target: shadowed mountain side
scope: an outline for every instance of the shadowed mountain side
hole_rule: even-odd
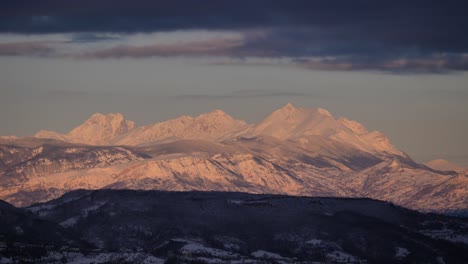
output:
[[[14,243],[19,243],[54,246],[73,246],[77,247],[84,246],[87,244],[78,241],[72,232],[65,230],[66,229],[54,222],[45,220],[30,212],[13,206],[5,202],[0,200],[0,239],[1,243],[8,243],[7,247],[13,247]]]
[[[233,153],[239,150],[236,146],[230,146],[223,144],[202,140],[179,140],[172,142],[166,143],[162,143],[146,146],[136,147],[135,149],[139,151],[147,154],[155,158],[162,155],[182,153],[188,154],[197,153],[205,153],[209,155],[213,155],[219,153]]]
[[[179,262],[186,263],[197,260],[204,263],[227,263],[235,261],[253,263],[296,263],[316,261],[320,263],[340,262],[343,255],[345,262],[362,263],[438,263],[442,260],[446,263],[462,263],[467,257],[467,246],[459,242],[468,235],[468,223],[463,219],[417,213],[388,203],[369,199],[314,198],[218,192],[173,192],[114,190],[89,191],[79,190],[47,203],[30,206],[26,209],[48,221],[58,223],[102,252],[147,252],[162,260],[176,256]]]

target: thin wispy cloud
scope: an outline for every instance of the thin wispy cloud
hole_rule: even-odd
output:
[[[215,39],[186,42],[182,42],[171,44],[159,44],[139,46],[125,46],[123,45],[99,50],[92,52],[85,53],[81,56],[92,58],[110,58],[129,57],[138,58],[157,57],[180,56],[208,56],[229,54],[230,52],[243,45],[243,39],[227,38],[215,38]]]
[[[461,54],[449,54],[439,55],[427,55],[415,57],[387,58],[350,57],[343,57],[305,58],[296,60],[297,64],[309,69],[320,70],[335,70],[340,71],[363,70],[373,70],[388,71],[398,73],[408,72],[413,73],[419,72],[424,73],[428,72],[435,73],[442,73],[450,71],[468,70],[468,56]]]
[[[4,43],[0,43],[0,56],[16,56],[20,55],[25,56],[44,56],[55,52],[54,48],[49,45],[48,42],[6,42]]]
[[[269,90],[254,89],[250,90],[239,90],[228,93],[216,94],[183,94],[174,96],[175,99],[191,99],[200,100],[223,99],[236,99],[257,98],[280,97],[321,97],[321,95],[317,93],[311,92],[307,93],[303,92],[288,91],[274,90]]]
[[[153,34],[72,34],[37,35],[0,35],[0,56],[68,57],[82,59],[138,58],[177,57],[191,57],[200,59],[199,63],[226,65],[256,65],[291,66],[314,70],[340,71],[373,70],[392,72],[442,72],[468,70],[468,53],[422,53],[403,56],[398,53],[383,54],[379,55],[355,53],[341,53],[310,50],[302,52],[284,50],[275,44],[271,44],[277,36],[270,31],[258,31],[249,31],[245,32],[195,31],[169,32]]]

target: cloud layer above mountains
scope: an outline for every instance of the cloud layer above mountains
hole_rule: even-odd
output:
[[[218,61],[242,64],[248,59],[257,58],[268,64],[277,64],[279,59],[286,60],[290,64],[310,69],[331,70],[378,70],[391,71],[442,72],[468,69],[468,63],[468,21],[464,11],[468,6],[462,1],[272,1],[142,1],[43,1],[39,2],[6,0],[0,3],[0,56],[64,56],[101,59],[127,57],[136,58],[159,57],[216,57]]]
[[[198,114],[219,107],[249,121],[259,120],[272,109],[289,101],[303,106],[324,107],[342,115],[352,117],[386,133],[405,151],[424,161],[441,157],[465,163],[467,155],[468,111],[466,107],[468,71],[467,1],[397,1],[382,0],[326,1],[304,0],[289,1],[271,0],[241,1],[219,0],[189,1],[134,0],[79,0],[2,0],[0,6],[0,122],[5,125],[0,128],[0,135],[26,135],[47,127],[65,131],[93,112],[122,112],[141,124],[172,118],[185,113]]]

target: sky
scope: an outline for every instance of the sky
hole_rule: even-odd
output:
[[[67,132],[96,112],[120,112],[141,126],[186,114],[195,115],[215,109],[222,109],[236,118],[257,123],[273,110],[289,102],[301,107],[324,107],[336,117],[345,117],[359,121],[371,130],[379,130],[388,136],[395,145],[418,161],[423,162],[436,158],[443,158],[468,167],[468,33],[467,4],[463,1],[334,1],[222,1],[164,1],[80,0],[43,1],[3,0],[0,4],[0,127],[0,135],[29,136],[42,129]]]

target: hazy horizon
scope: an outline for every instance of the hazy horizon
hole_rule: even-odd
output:
[[[468,166],[468,106],[468,38],[463,30],[468,23],[462,3],[388,2],[378,6],[362,3],[340,3],[320,4],[303,1],[293,4],[281,2],[259,2],[248,7],[240,3],[205,3],[205,9],[182,3],[171,4],[142,1],[137,5],[130,5],[123,0],[111,4],[104,1],[89,9],[84,5],[68,9],[63,4],[51,2],[26,7],[6,0],[0,19],[0,123],[0,135],[29,136],[42,129],[67,132],[96,112],[118,112],[141,125],[153,123],[184,115],[195,115],[215,109],[222,109],[234,117],[251,123],[258,122],[273,110],[288,102],[303,107],[324,107],[336,117],[342,116],[360,122],[370,130],[379,130],[389,137],[393,144],[421,163],[441,157],[462,166]],[[157,19],[146,15],[155,8],[159,9]]]

